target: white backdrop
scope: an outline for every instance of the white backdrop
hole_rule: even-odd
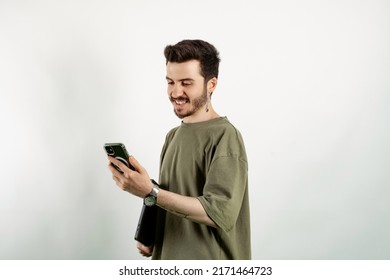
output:
[[[0,259],[142,259],[135,250],[133,237],[142,201],[125,193],[115,186],[107,170],[107,161],[102,146],[106,142],[124,142],[130,151],[148,170],[151,177],[157,178],[160,151],[167,131],[180,123],[174,114],[166,96],[164,46],[186,38],[199,38],[210,41],[220,50],[221,60],[219,85],[213,96],[214,107],[222,115],[226,115],[243,134],[249,157],[253,259],[390,259],[390,123],[390,4],[387,0],[277,1],[125,1],[121,0],[43,1],[0,0],[0,149]]]

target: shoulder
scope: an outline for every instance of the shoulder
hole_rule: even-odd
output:
[[[165,140],[169,142],[173,137],[176,133],[180,126],[178,126],[173,128],[166,134],[166,138]]]
[[[217,134],[214,142],[217,146],[217,156],[232,156],[237,157],[246,161],[246,155],[245,146],[242,135],[238,129],[225,117],[224,122],[221,122],[218,128],[219,132]]]
[[[243,139],[241,134],[239,130],[226,118],[223,118],[224,121],[220,123],[220,128],[223,133],[224,138],[226,138],[234,141],[243,142]]]

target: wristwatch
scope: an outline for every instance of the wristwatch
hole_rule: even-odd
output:
[[[150,207],[156,204],[157,199],[157,195],[160,189],[158,183],[156,183],[152,178],[151,182],[153,183],[153,187],[151,192],[144,198],[144,203],[145,205]]]

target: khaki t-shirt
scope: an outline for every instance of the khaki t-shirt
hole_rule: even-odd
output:
[[[250,221],[248,191],[248,164],[244,144],[240,133],[224,116],[210,121],[191,124],[183,123],[169,132],[162,150],[160,168],[160,184],[162,188],[179,194],[198,198],[209,217],[214,221],[218,228],[211,227],[193,222],[159,208],[157,228],[157,234],[152,259],[251,259],[250,234]]]

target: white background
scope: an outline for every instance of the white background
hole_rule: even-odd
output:
[[[122,0],[106,1],[42,1],[0,0],[0,238],[0,259],[142,259],[136,251],[133,237],[142,201],[120,190],[113,182],[107,168],[107,161],[102,147],[105,142],[124,142],[131,153],[147,168],[151,177],[157,178],[160,151],[167,131],[181,122],[174,114],[166,96],[164,47],[187,38],[208,40],[220,50],[221,59],[219,85],[213,96],[213,104],[219,114],[227,116],[244,136],[249,160],[250,197],[252,216],[253,259],[390,259],[390,253],[390,109],[390,3],[384,0],[280,1],[126,1]]]

